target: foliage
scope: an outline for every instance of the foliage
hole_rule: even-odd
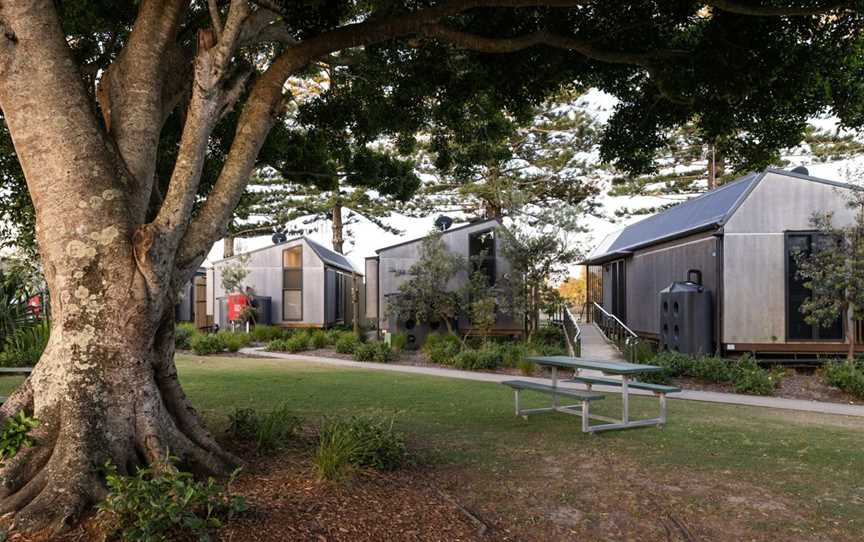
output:
[[[327,333],[323,330],[313,330],[309,335],[309,341],[312,349],[320,349],[326,347],[329,343],[329,337]]]
[[[393,354],[391,346],[382,341],[376,341],[374,342],[360,343],[355,347],[353,354],[355,360],[365,362],[375,361],[381,363],[386,363],[392,360]]]
[[[452,335],[431,334],[427,337],[423,347],[423,351],[432,363],[448,365],[454,363],[455,358],[461,350],[462,346],[458,338]]]
[[[189,322],[182,322],[177,324],[175,331],[175,349],[188,350],[191,348],[191,340],[198,332],[198,331],[194,324]]]
[[[587,298],[587,274],[583,274],[577,277],[568,276],[558,287],[558,290],[563,299],[567,302],[569,306],[578,308],[583,306]]]
[[[28,306],[27,302],[31,294],[26,274],[22,270],[12,269],[0,270],[0,345],[2,345],[14,334],[16,330],[34,325],[36,321]]]
[[[825,364],[821,371],[823,377],[826,383],[836,387],[859,398],[864,398],[864,364],[860,359],[853,363],[846,363],[830,362]]]
[[[490,348],[484,348],[477,350],[466,349],[460,352],[455,358],[453,363],[454,367],[465,370],[489,370],[499,368],[502,364],[502,357],[501,352],[496,348],[492,347]]]
[[[34,366],[40,359],[49,341],[51,329],[48,321],[41,321],[33,325],[17,328],[11,335],[7,336],[0,352],[0,366]]]
[[[338,480],[345,477],[352,468],[371,468],[388,471],[397,469],[404,464],[407,454],[404,436],[393,429],[393,418],[388,422],[369,417],[354,417],[344,420],[326,419],[320,430],[319,444],[313,459],[319,478],[329,480]]]
[[[864,195],[854,189],[848,196],[848,206],[856,218],[850,225],[842,227],[833,225],[833,213],[814,214],[810,222],[821,235],[815,239],[811,247],[795,247],[794,257],[797,269],[797,278],[804,281],[804,286],[811,291],[810,297],[801,303],[800,309],[808,324],[829,327],[835,322],[850,313],[854,319],[864,319]],[[847,326],[846,340],[849,346],[847,359],[850,363],[854,358],[854,334],[851,326]]]
[[[29,416],[22,410],[7,419],[0,436],[0,466],[5,461],[16,456],[19,451],[23,448],[32,446],[36,443],[29,434],[31,430],[39,426],[39,420]]]
[[[361,344],[359,338],[354,334],[350,332],[341,332],[340,335],[335,342],[335,348],[336,352],[344,354],[353,354]]]
[[[284,330],[277,326],[261,324],[256,324],[250,332],[252,337],[255,342],[263,343],[267,343],[275,339],[282,338]]]
[[[221,269],[221,285],[226,293],[244,293],[244,282],[250,271],[248,265],[250,258],[249,254],[241,254],[231,259],[230,263],[224,265]]]
[[[529,355],[529,346],[521,342],[507,342],[498,345],[497,347],[501,355],[502,364],[504,367],[513,368],[518,367],[524,362],[526,357]]]
[[[564,333],[560,326],[549,324],[541,327],[537,330],[532,338],[535,343],[560,346],[564,344],[565,338]]]
[[[224,330],[220,330],[216,335],[225,350],[233,353],[239,351],[240,348],[251,345],[252,338],[250,334],[245,332]]]
[[[198,355],[205,355],[224,352],[225,346],[222,339],[218,334],[212,333],[195,334],[191,340],[190,345],[194,353]]]
[[[210,540],[210,532],[247,509],[243,497],[232,494],[212,478],[199,482],[189,473],[180,471],[168,460],[156,468],[139,469],[134,476],[125,476],[118,474],[116,467],[109,463],[105,467],[105,474],[109,492],[107,499],[98,505],[97,520],[108,537],[131,541],[150,542],[168,541],[191,535],[200,540]]]
[[[262,414],[252,408],[236,409],[229,417],[229,426],[228,433],[234,440],[249,440],[254,441],[257,451],[267,453],[272,452],[286,447],[295,439],[301,427],[302,422],[300,418],[291,414],[287,404],[283,404],[272,410]]]
[[[657,354],[650,363],[664,368],[660,373],[647,373],[638,376],[639,380],[657,383],[668,383],[670,379],[678,376],[689,377],[713,383],[731,384],[736,393],[742,393],[758,395],[772,395],[783,376],[783,370],[767,370],[759,366],[753,357],[746,353],[736,360],[731,360],[713,356],[694,357],[679,353],[666,351]]]
[[[390,335],[390,344],[393,349],[398,352],[404,350],[408,344],[409,338],[408,333],[404,332],[400,332]]]
[[[290,352],[294,353],[304,351],[310,349],[310,342],[309,335],[304,332],[298,332],[290,335],[286,338],[274,340],[267,344],[266,351],[275,352]]]
[[[422,241],[418,258],[407,271],[393,271],[398,275],[404,276],[405,280],[400,284],[397,295],[391,297],[388,301],[385,314],[404,321],[412,319],[421,324],[430,324],[436,322],[444,322],[449,332],[454,333],[453,321],[459,314],[463,306],[463,299],[459,292],[452,291],[448,287],[451,280],[461,272],[465,272],[467,268],[464,258],[448,250],[441,239],[441,232],[436,230],[431,233]]]
[[[553,304],[560,304],[561,300],[552,284],[566,272],[569,265],[575,262],[580,255],[579,251],[569,246],[566,230],[560,227],[548,227],[543,230],[514,227],[500,229],[502,254],[510,264],[510,270],[502,277],[501,288],[509,294],[504,297],[504,309],[516,318],[524,318],[527,323],[527,332],[529,340],[540,327],[540,314],[547,306],[546,300],[552,299]]]
[[[531,376],[535,374],[537,370],[537,364],[529,360],[523,359],[516,363],[520,373],[526,376]]]

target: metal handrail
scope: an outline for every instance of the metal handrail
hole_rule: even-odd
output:
[[[574,354],[577,358],[581,356],[581,345],[582,329],[579,325],[577,320],[570,310],[569,306],[565,306],[564,309],[565,323],[568,319],[575,330],[575,333],[572,340],[574,347]]]
[[[595,302],[591,302],[595,311],[599,311],[600,315],[594,314],[594,321],[598,328],[605,337],[612,342],[614,342],[622,353],[629,356],[631,361],[635,361],[636,354],[636,350],[635,346],[640,339],[638,335],[625,324],[615,315],[607,311],[601,306]]]

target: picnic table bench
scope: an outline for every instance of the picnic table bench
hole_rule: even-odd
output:
[[[678,387],[642,382],[632,379],[632,375],[642,373],[661,372],[663,367],[623,362],[581,359],[563,356],[552,356],[548,357],[530,357],[526,359],[537,364],[551,369],[551,385],[542,384],[525,381],[503,381],[516,392],[516,414],[523,416],[533,412],[554,411],[582,415],[582,432],[594,432],[651,425],[663,426],[666,422],[666,394],[682,391]],[[595,385],[620,386],[622,399],[622,419],[617,419],[590,413],[589,401],[604,398],[593,394],[589,400],[579,393],[594,393],[591,388]],[[659,398],[660,412],[658,417],[631,421],[629,409],[629,388],[651,391]],[[553,407],[533,409],[519,409],[519,390],[537,391],[553,395]],[[565,381],[584,383],[589,390],[585,391],[558,387],[558,369],[570,369],[574,371],[573,377]],[[559,395],[582,398],[579,405],[559,406],[558,401]],[[617,375],[621,379],[583,375],[579,373],[583,370],[597,370],[608,375]],[[590,419],[602,420],[608,423],[591,425]]]
[[[527,414],[548,411],[556,411],[568,414],[578,415],[582,417],[583,432],[587,430],[590,411],[590,402],[604,398],[605,396],[596,392],[562,388],[530,381],[510,380],[501,383],[513,389],[515,396],[515,408],[516,416],[527,417]],[[553,405],[549,407],[526,409],[520,409],[520,394],[522,390],[527,390],[550,394],[553,396]],[[571,405],[559,405],[558,396],[578,398],[580,403]]]

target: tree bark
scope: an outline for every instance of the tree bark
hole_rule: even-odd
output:
[[[223,239],[223,258],[228,258],[234,256],[234,244],[235,239],[233,235],[227,233]]]
[[[337,198],[334,203],[331,210],[332,230],[332,242],[333,250],[341,254],[343,254],[344,243],[342,213],[343,208],[340,200]]]

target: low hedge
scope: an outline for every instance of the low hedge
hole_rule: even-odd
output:
[[[843,362],[831,362],[824,365],[821,371],[823,378],[828,385],[836,387],[859,398],[864,398],[864,362],[859,360],[853,363]]]
[[[770,370],[760,367],[752,357],[746,354],[736,360],[722,358],[714,356],[705,356],[695,357],[679,353],[666,351],[658,354],[651,360],[651,364],[663,367],[663,371],[658,373],[646,373],[639,376],[639,380],[663,384],[675,377],[689,377],[712,383],[731,384],[736,393],[759,395],[772,395],[783,376],[783,371],[778,369]]]

